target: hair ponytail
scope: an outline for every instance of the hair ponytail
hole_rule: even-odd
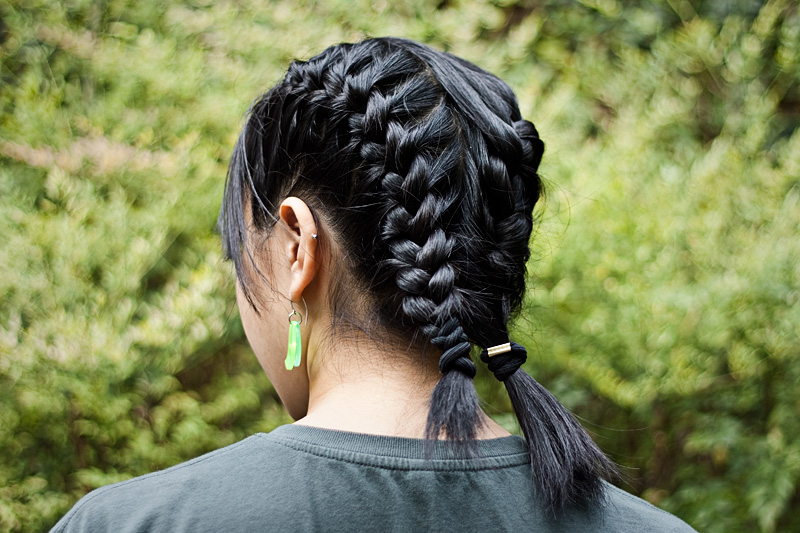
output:
[[[542,499],[550,509],[556,510],[568,504],[584,505],[590,502],[597,501],[603,497],[602,479],[616,476],[616,466],[603,453],[573,416],[551,393],[520,367],[526,361],[527,353],[524,346],[511,342],[511,351],[490,357],[487,350],[482,351],[481,358],[498,380],[504,383],[516,415],[528,444],[534,481]]]

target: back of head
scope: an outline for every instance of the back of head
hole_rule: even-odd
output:
[[[471,344],[486,348],[509,343],[507,323],[521,305],[533,218],[531,213],[543,189],[537,171],[544,147],[532,123],[522,120],[514,94],[504,82],[463,60],[404,39],[382,38],[334,46],[308,61],[292,63],[284,80],[266,93],[253,105],[232,159],[219,223],[226,254],[233,260],[244,292],[255,306],[248,289],[255,280],[245,262],[251,255],[245,213],[250,211],[254,228],[267,234],[275,224],[277,207],[288,195],[302,198],[321,221],[321,233],[328,232],[339,248],[340,276],[333,285],[332,316],[355,325],[366,320],[366,309],[378,310],[369,318],[400,337],[422,339],[437,347],[442,377],[432,396],[426,438],[444,437],[469,449],[480,423],[478,401],[472,381],[476,369],[470,355]],[[602,495],[601,478],[614,468],[565,409],[519,367],[525,359],[524,349],[513,343],[501,355],[490,357],[485,350],[482,358],[507,387],[531,451],[533,471],[546,503],[555,508],[570,502],[584,504]]]

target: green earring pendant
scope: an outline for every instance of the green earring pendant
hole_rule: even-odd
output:
[[[299,366],[301,362],[301,352],[302,350],[300,328],[300,321],[290,321],[290,325],[288,345],[287,356],[285,362],[285,366],[288,371]]]
[[[302,320],[302,316],[294,309],[292,304],[292,311],[289,316],[290,327],[289,332],[287,355],[285,361],[285,369],[291,370],[300,366],[301,361],[302,345],[301,341],[300,324]],[[291,320],[296,314],[300,319],[298,320]],[[306,324],[307,322],[307,315],[306,316]],[[304,305],[305,300],[303,299]],[[306,312],[307,313],[307,305]]]

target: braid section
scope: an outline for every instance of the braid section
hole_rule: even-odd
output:
[[[371,135],[364,134],[364,146],[376,144],[378,129],[374,126],[385,124],[385,141],[382,148],[373,147],[361,152],[377,156],[373,163],[379,170],[367,170],[369,175],[383,174],[380,180],[384,212],[376,248],[384,251],[378,269],[383,279],[393,280],[398,289],[385,304],[398,315],[402,324],[417,329],[430,339],[432,344],[443,351],[438,365],[443,376],[432,394],[426,433],[427,439],[437,439],[443,434],[450,440],[469,445],[474,441],[480,421],[478,399],[472,382],[476,369],[470,357],[470,342],[459,321],[464,309],[458,269],[452,258],[458,255],[457,239],[446,229],[458,227],[460,191],[463,186],[462,163],[466,149],[459,134],[459,127],[441,94],[427,100],[433,103],[432,108],[401,116],[391,108],[391,103],[400,103],[408,113],[407,103],[414,97],[416,102],[426,100],[418,79],[412,78],[389,98],[377,92],[368,99],[367,108],[377,118],[365,121]],[[441,93],[441,88],[425,79],[425,86]],[[408,87],[410,95],[403,94]]]
[[[476,372],[476,368],[469,356],[471,346],[464,331],[456,319],[450,318],[439,329],[438,335],[430,341],[444,351],[438,363],[443,376],[436,386],[432,395],[426,430],[426,439],[436,440],[444,433],[447,438],[472,451],[476,449],[475,442],[477,431],[481,424],[479,404],[472,380]]]

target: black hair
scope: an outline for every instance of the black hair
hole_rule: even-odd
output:
[[[469,448],[474,443],[482,417],[473,383],[476,368],[470,356],[472,344],[485,348],[509,342],[508,319],[521,307],[535,204],[543,191],[537,169],[545,147],[532,123],[522,119],[514,92],[500,79],[459,58],[402,38],[375,38],[358,43],[335,45],[309,60],[292,62],[284,79],[253,104],[231,159],[218,226],[226,256],[233,260],[242,289],[252,306],[251,250],[247,238],[246,211],[249,207],[255,229],[267,233],[275,225],[277,207],[287,195],[303,198],[321,222],[320,236],[333,235],[341,251],[342,269],[359,291],[340,290],[333,302],[345,313],[345,302],[366,298],[381,326],[407,336],[419,336],[442,351],[438,363],[442,376],[432,395],[425,438],[444,438]],[[568,504],[584,505],[603,497],[602,478],[612,476],[614,467],[568,411],[519,366],[525,361],[525,349],[513,343],[511,351],[490,358],[485,350],[481,357],[506,387],[529,447],[536,486],[544,503],[554,510]]]

